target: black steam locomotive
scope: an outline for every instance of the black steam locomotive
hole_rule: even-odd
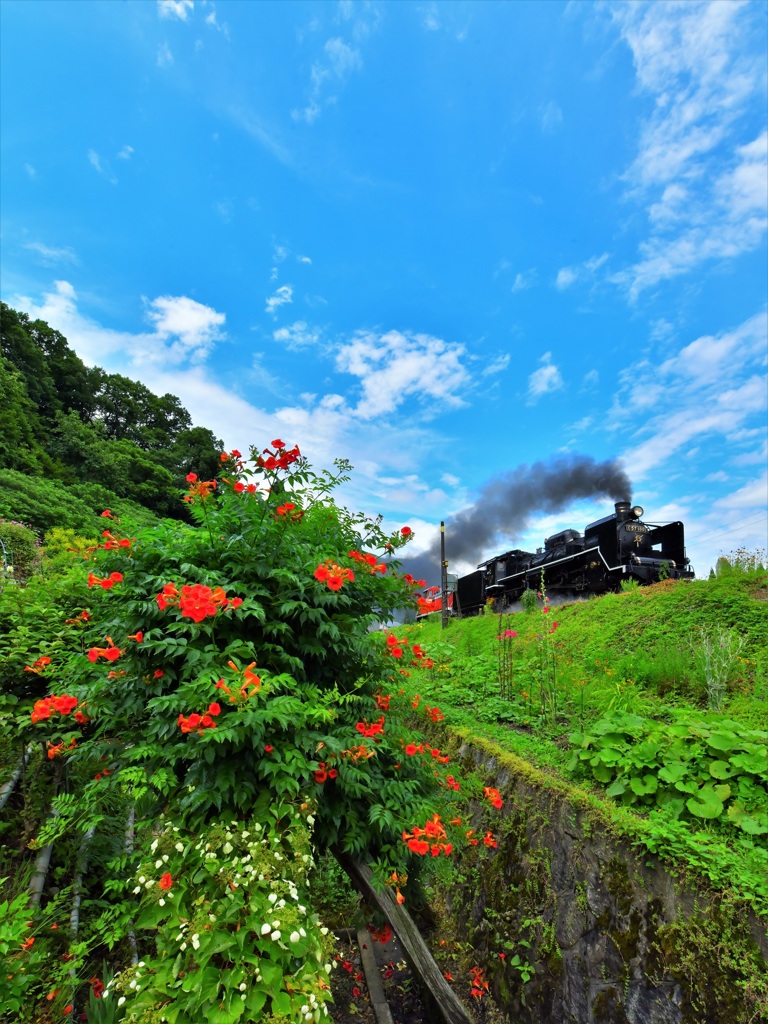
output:
[[[623,501],[616,503],[614,513],[587,525],[583,535],[570,528],[545,539],[544,548],[533,553],[515,549],[496,556],[480,564],[477,570],[457,580],[451,604],[454,613],[461,615],[477,614],[491,598],[495,607],[500,609],[519,600],[525,589],[541,589],[543,582],[548,593],[568,596],[593,595],[619,590],[622,581],[635,580],[640,584],[650,584],[666,578],[690,579],[695,576],[685,553],[683,523],[678,521],[660,525],[642,522],[643,508]]]

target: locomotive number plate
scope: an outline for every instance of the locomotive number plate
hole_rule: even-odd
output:
[[[637,523],[628,523],[624,524],[624,528],[629,532],[643,533],[647,532],[647,528],[645,525]]]

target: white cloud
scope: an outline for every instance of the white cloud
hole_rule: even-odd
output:
[[[625,431],[627,422],[641,422],[623,458],[635,477],[642,478],[694,445],[703,445],[705,438],[727,444],[731,454],[729,460],[733,465],[745,447],[752,453],[756,440],[762,446],[765,435],[766,396],[768,387],[764,370],[768,348],[768,322],[763,312],[731,330],[716,336],[703,336],[685,346],[675,355],[656,366],[646,359],[629,367],[621,375],[622,383],[609,416],[609,429]]]
[[[576,266],[561,268],[557,275],[556,286],[560,291],[570,287],[578,281],[589,281],[609,258],[608,252],[601,255],[593,257]]]
[[[553,100],[547,103],[541,110],[541,123],[542,131],[546,134],[553,134],[559,129],[563,122],[563,115],[560,106]]]
[[[338,98],[336,94],[328,91],[335,86],[343,86],[351,74],[362,69],[363,61],[360,49],[356,46],[352,45],[340,36],[328,38],[324,44],[322,55],[312,63],[310,74],[310,84],[307,104],[303,109],[293,109],[291,116],[296,121],[302,120],[311,125],[321,114],[324,107],[334,104]],[[365,39],[373,29],[377,27],[379,18],[377,8],[371,5],[365,8],[373,17],[359,17],[351,24],[353,40],[358,43]],[[349,18],[339,9],[340,20],[349,22]]]
[[[510,353],[498,355],[488,366],[486,366],[482,372],[484,376],[492,375],[501,372],[507,368],[511,359]]]
[[[127,160],[131,158],[131,157],[134,152],[134,148],[130,145],[126,145],[118,152],[117,156],[119,159],[123,159]]]
[[[349,72],[360,69],[363,63],[359,50],[347,45],[340,37],[327,40],[324,49],[329,61],[332,73],[339,79],[343,79]]]
[[[731,512],[742,512],[748,510],[762,511],[764,514],[768,504],[768,472],[764,471],[760,476],[751,480],[733,492],[718,499],[714,503],[715,509]]]
[[[24,248],[36,253],[40,262],[44,265],[51,266],[60,263],[66,263],[79,265],[80,261],[73,249],[69,247],[50,247],[38,242],[24,243]]]
[[[703,336],[686,345],[673,357],[661,364],[659,371],[664,378],[675,377],[686,378],[694,386],[716,384],[719,388],[729,376],[728,366],[738,367],[740,371],[749,366],[765,365],[767,352],[766,343],[766,315],[762,313],[754,316],[733,330],[717,336]]]
[[[574,284],[578,275],[574,269],[565,267],[559,270],[556,280],[556,287],[561,290],[564,290]]]
[[[146,332],[132,333],[105,328],[78,311],[76,291],[68,281],[55,281],[55,290],[46,294],[39,305],[22,295],[13,299],[13,305],[28,312],[32,318],[45,320],[67,337],[72,346],[86,363],[131,374],[142,368],[176,367],[203,362],[220,336],[225,316],[211,308],[186,297],[163,296],[146,302],[146,316],[154,329]]]
[[[704,261],[733,257],[757,247],[766,229],[766,137],[749,135],[749,105],[765,96],[766,72],[757,4],[691,1],[684,3],[615,3],[608,8],[622,36],[632,51],[640,93],[651,98],[654,107],[642,125],[637,156],[625,175],[629,198],[646,204],[650,235],[639,245],[639,261],[614,277],[633,301],[644,291],[660,282],[692,271]]]
[[[225,322],[225,315],[188,297],[163,296],[148,302],[147,319],[154,324],[157,335],[163,342],[174,338],[170,350],[171,354],[187,355],[196,362],[203,361],[221,336],[221,328]]]
[[[523,272],[517,273],[514,281],[511,290],[514,293],[530,289],[536,283],[537,273],[535,267]]]
[[[96,172],[108,180],[110,184],[117,184],[118,180],[114,175],[108,162],[103,160],[95,150],[89,149],[87,156],[89,162]]]
[[[230,223],[231,222],[234,210],[234,202],[229,199],[225,199],[217,201],[213,204],[213,208],[220,218],[226,223]]]
[[[542,366],[530,375],[528,381],[528,404],[533,404],[541,397],[546,394],[563,389],[564,383],[558,367],[551,360],[551,353],[547,352],[541,358]]]
[[[283,285],[278,287],[274,295],[268,298],[266,302],[265,312],[266,312],[275,318],[277,309],[283,305],[292,303],[293,299],[293,285]]]
[[[309,327],[305,321],[297,321],[289,326],[276,329],[273,333],[273,338],[277,341],[283,343],[292,350],[314,346],[320,341],[320,333],[318,329]]]
[[[230,32],[228,23],[225,22],[219,23],[217,19],[216,9],[212,9],[206,16],[205,23],[219,32],[224,35],[228,41],[230,38]]]
[[[422,27],[428,31],[435,31],[439,30],[441,26],[437,3],[430,3],[424,6],[417,7],[417,11],[421,16],[421,21]]]
[[[259,116],[248,106],[232,102],[225,108],[224,113],[230,120],[251,137],[255,139],[280,162],[287,166],[292,166],[293,160],[291,152],[278,140],[276,132],[266,127]]]
[[[461,361],[466,352],[463,346],[428,335],[390,331],[382,335],[371,332],[358,332],[352,340],[339,348],[336,359],[336,368],[360,379],[363,395],[354,410],[354,415],[366,420],[392,412],[408,399],[423,402],[425,398],[433,399],[434,406],[456,408],[466,404],[460,394],[469,385],[469,375]]]
[[[189,14],[194,8],[194,0],[158,0],[158,15],[162,18],[177,18],[186,22]]]
[[[157,66],[161,68],[171,66],[174,62],[174,57],[167,42],[164,42],[158,46],[156,61]]]
[[[297,257],[298,262],[311,265],[313,260],[307,256],[301,255]]]

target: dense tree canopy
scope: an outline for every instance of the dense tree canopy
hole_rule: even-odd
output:
[[[204,478],[216,475],[222,443],[206,428],[193,426],[190,415],[174,394],[156,395],[138,381],[85,364],[69,346],[66,338],[42,320],[34,320],[3,303],[0,309],[0,470],[13,470],[36,477],[45,477],[66,491],[72,485],[96,485],[119,497],[130,498],[160,516],[185,517],[185,508],[178,498],[187,474],[193,472]],[[2,512],[7,516],[23,519],[42,531],[49,527],[46,516],[25,504],[24,510],[11,505]]]

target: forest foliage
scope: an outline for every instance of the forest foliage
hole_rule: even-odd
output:
[[[189,414],[174,394],[156,395],[138,381],[84,364],[59,331],[3,303],[0,308],[0,519],[23,521],[41,533],[56,527],[96,533],[100,510],[118,504],[121,514],[133,513],[132,519],[156,521],[157,517],[186,518],[186,510],[178,499],[188,473],[193,472],[205,479],[216,474],[222,444],[209,429],[193,425]]]

